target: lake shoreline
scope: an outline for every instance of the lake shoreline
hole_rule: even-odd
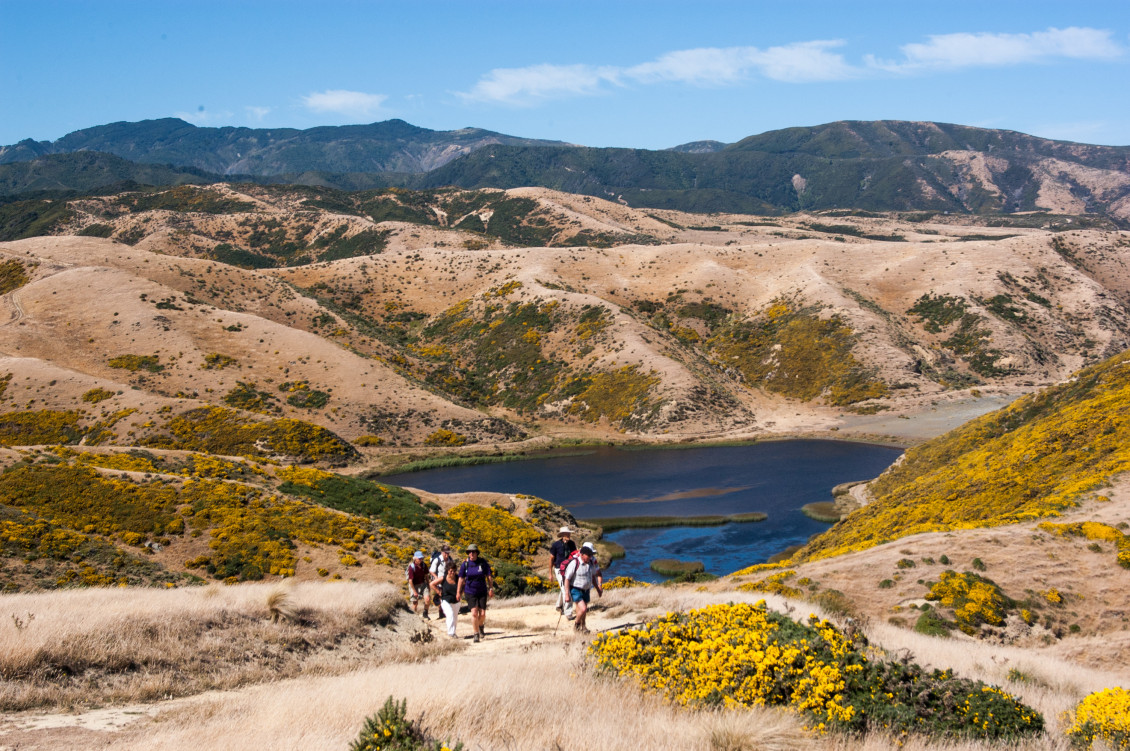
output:
[[[641,442],[637,440],[576,442],[571,440],[543,448],[508,451],[495,450],[477,453],[440,450],[424,457],[413,454],[393,457],[391,466],[380,469],[363,468],[359,475],[370,480],[439,468],[482,465],[572,456],[583,456],[604,448],[611,448],[624,451],[675,451],[708,448],[738,447],[803,440],[821,441],[873,446],[906,450],[916,443],[897,440],[889,436],[833,436],[798,433],[794,434],[777,434],[767,437],[747,439],[709,439],[701,441],[659,442]]]

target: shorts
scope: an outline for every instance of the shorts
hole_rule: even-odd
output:
[[[427,584],[415,585],[417,584],[409,582],[409,586],[410,598],[412,602],[416,602],[421,598],[427,596],[425,595],[429,590]]]
[[[570,591],[571,599],[574,603],[582,601],[587,604],[590,602],[590,590],[585,590],[574,587]]]
[[[480,595],[474,595],[466,594],[465,598],[470,608],[475,609],[486,610],[487,606],[488,597],[486,594]]]

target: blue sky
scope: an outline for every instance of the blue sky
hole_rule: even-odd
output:
[[[931,120],[1014,130],[1051,138],[1130,146],[1130,1],[1060,2],[993,0],[936,2],[710,2],[621,1],[430,2],[149,0],[145,2],[0,0],[0,145],[30,138],[50,141],[76,129],[111,122],[177,116],[199,125],[296,128],[398,119],[439,131],[471,126],[517,135],[599,146],[662,148],[702,138],[730,142],[768,130],[848,119]]]

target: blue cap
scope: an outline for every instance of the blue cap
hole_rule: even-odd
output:
[[[414,558],[423,558],[424,556],[424,552],[419,550],[417,550],[414,554]]]

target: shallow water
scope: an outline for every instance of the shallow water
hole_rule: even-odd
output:
[[[830,489],[841,482],[874,478],[900,455],[899,448],[835,441],[793,440],[761,443],[748,446],[632,450],[603,447],[583,456],[560,456],[499,464],[437,469],[382,478],[386,481],[439,493],[485,491],[532,494],[568,508],[578,519],[654,515],[679,516],[765,512],[769,519],[755,523],[733,523],[715,527],[682,527],[620,530],[606,537],[626,547],[627,557],[614,562],[605,575],[630,575],[650,582],[662,579],[648,568],[650,561],[662,558],[703,561],[706,571],[721,575],[761,561],[791,545],[801,544],[830,525],[809,519],[799,510],[806,503],[831,500]]]

